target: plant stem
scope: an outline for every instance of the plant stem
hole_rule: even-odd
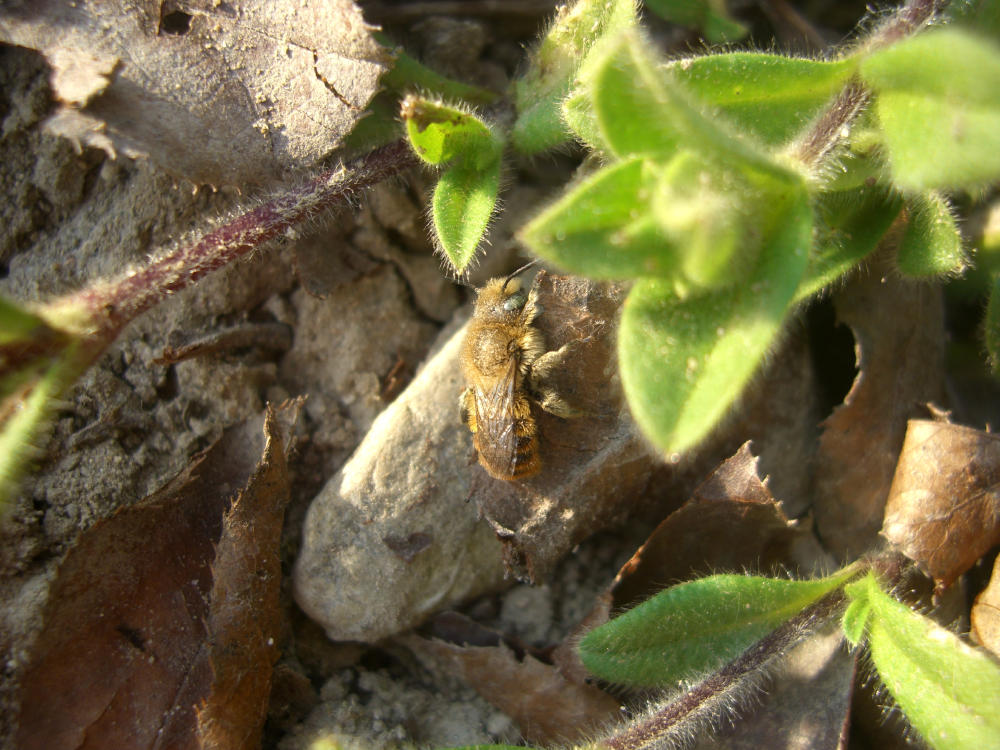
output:
[[[846,130],[867,104],[869,93],[858,78],[851,80],[795,147],[792,156],[811,169],[815,168],[843,137]],[[848,54],[868,53],[890,45],[922,29],[947,7],[949,0],[910,0],[857,46],[849,50]]]
[[[324,210],[347,203],[361,191],[416,163],[416,159],[408,145],[401,140],[376,150],[352,162],[324,172],[304,185],[287,191],[213,230],[192,244],[177,248],[152,261],[150,265],[114,281],[93,286],[54,303],[53,308],[81,309],[92,325],[91,332],[96,339],[109,344],[128,323],[169,296],[286,232]]]
[[[719,712],[739,698],[748,688],[757,685],[772,662],[785,653],[806,635],[827,622],[839,613],[845,601],[843,591],[838,589],[815,602],[771,632],[732,661],[665,705],[630,724],[622,731],[602,741],[602,745],[613,750],[635,750],[663,745],[679,738],[691,738],[693,726],[703,720],[718,716]]]

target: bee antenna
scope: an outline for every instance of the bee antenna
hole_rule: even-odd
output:
[[[535,259],[525,264],[518,268],[506,277],[502,288],[502,292],[506,291],[507,284],[516,277],[539,262],[539,260]]]

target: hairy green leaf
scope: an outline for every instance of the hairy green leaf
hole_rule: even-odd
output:
[[[845,637],[853,647],[857,647],[864,639],[871,613],[871,608],[867,598],[851,598],[842,618],[842,627]]]
[[[993,43],[961,30],[944,28],[932,30],[875,52],[861,62],[860,71],[865,81],[876,93],[876,109],[883,133],[893,177],[899,186],[908,190],[972,188],[1000,178],[1000,49]]]
[[[668,281],[644,280],[633,286],[624,306],[618,341],[619,360],[623,386],[632,413],[644,434],[659,448],[670,454],[686,450],[702,440],[727,412],[776,341],[807,264],[812,236],[812,217],[804,191],[789,191],[782,197],[772,225],[763,227],[760,257],[744,282],[733,287],[679,298]]]
[[[939,193],[929,192],[911,198],[908,204],[909,222],[900,244],[897,256],[898,269],[905,275],[917,278],[933,277],[959,273],[965,268],[967,261],[962,245],[962,238],[947,202]]]
[[[874,250],[902,209],[903,201],[899,194],[879,185],[872,185],[839,192],[822,194],[816,202],[814,211],[817,223],[815,243],[806,273],[795,296],[796,302],[806,299],[834,282],[849,271]]]
[[[406,127],[407,135],[415,153],[425,162],[432,165],[443,165],[457,159],[470,166],[487,167],[497,160],[502,150],[502,140],[479,118],[472,114],[448,105],[414,96],[409,96],[402,102],[401,111]]]
[[[646,0],[646,5],[650,10],[669,22],[700,29],[706,40],[712,43],[719,43],[737,41],[747,34],[747,28],[732,18],[727,11],[725,0]]]
[[[845,582],[854,573],[850,568],[829,577],[817,580],[797,581],[738,575],[716,575],[676,585],[657,594],[646,601],[587,634],[580,642],[578,650],[585,667],[594,675],[606,681],[629,686],[666,686],[713,669],[731,660],[778,626]]]
[[[498,194],[503,143],[485,123],[474,115],[441,103],[410,96],[403,103],[401,109],[411,144],[421,159],[430,164],[447,166],[434,190],[431,213],[435,235],[441,250],[450,262],[456,273],[462,273],[474,257],[484,236],[495,207]]]
[[[0,345],[28,339],[37,334],[44,332],[49,327],[42,319],[20,306],[0,296]]]
[[[621,158],[637,154],[669,159],[679,146],[699,152],[710,158],[754,166],[765,171],[776,168],[770,155],[750,139],[734,135],[718,117],[710,117],[700,110],[695,99],[662,63],[638,33],[627,32],[608,40],[594,50],[580,72],[580,81],[590,100],[602,143],[607,143],[613,155]]]
[[[5,379],[3,410],[6,418],[0,427],[0,514],[1,516],[29,463],[38,451],[37,438],[51,417],[57,400],[66,388],[77,379],[86,365],[76,359],[76,348],[71,346],[54,359],[42,370],[38,361],[33,364],[31,371],[26,370]],[[14,381],[18,381],[17,387],[12,390]]]
[[[515,81],[513,88],[514,101],[518,116],[511,133],[511,142],[515,149],[526,154],[533,154],[567,141],[569,134],[561,118],[561,103],[570,91],[577,71],[595,44],[605,37],[632,27],[637,23],[636,0],[578,0],[578,2],[561,6],[552,24],[531,56],[531,64],[523,77]]]
[[[592,151],[602,154],[611,154],[610,145],[605,142],[595,115],[590,97],[585,89],[579,88],[564,100],[562,104],[562,117],[567,126],[574,135]]]
[[[522,229],[519,237],[535,253],[561,268],[593,278],[623,279],[638,276],[666,275],[675,271],[673,249],[665,243],[652,216],[649,204],[657,179],[656,165],[643,159],[631,159],[601,169],[576,186]]]
[[[457,273],[462,273],[474,257],[487,229],[495,207],[499,188],[500,172],[500,163],[498,159],[485,168],[474,167],[462,163],[449,167],[441,176],[434,190],[432,200],[432,216],[437,238],[441,248]]]
[[[871,574],[845,588],[851,600],[863,602],[869,609],[867,616],[867,636],[872,662],[881,679],[913,727],[934,747],[943,750],[971,750],[995,746],[1000,733],[1000,668],[984,651],[970,647],[953,633],[911,610],[882,591],[875,577]]]
[[[738,52],[726,54],[701,56],[673,62],[668,67],[676,76],[699,100],[724,116],[737,127],[751,133],[764,143],[774,145],[782,144],[797,135],[843,87],[856,69],[856,63],[849,59],[832,62],[792,58],[774,54]]]

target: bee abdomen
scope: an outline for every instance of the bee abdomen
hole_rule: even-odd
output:
[[[541,467],[541,462],[538,455],[538,440],[534,432],[535,428],[533,422],[525,431],[519,430],[512,464],[511,479],[518,479],[528,477],[538,473]]]

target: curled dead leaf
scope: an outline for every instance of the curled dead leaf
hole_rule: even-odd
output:
[[[908,420],[922,413],[923,405],[941,397],[943,379],[943,311],[940,288],[905,280],[876,260],[871,269],[858,274],[834,298],[838,319],[850,327],[855,337],[858,374],[842,405],[825,421],[815,463],[814,508],[817,531],[830,552],[842,560],[853,559],[874,547]]]
[[[935,580],[938,591],[946,588],[993,546],[1000,542],[1000,436],[940,421],[910,420],[887,504],[882,534]]]

